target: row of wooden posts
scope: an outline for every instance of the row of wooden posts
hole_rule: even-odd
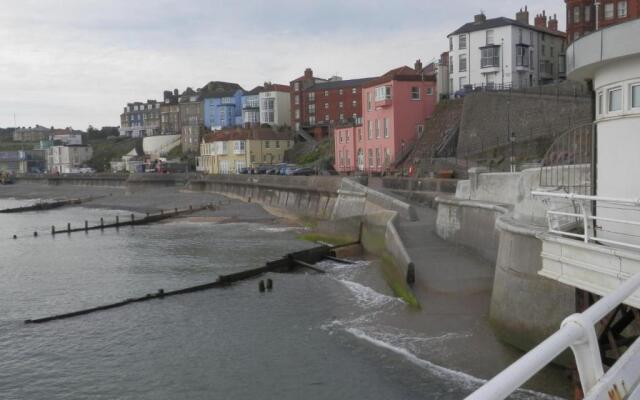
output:
[[[86,219],[84,222],[84,226],[79,228],[72,228],[71,223],[67,223],[66,229],[57,229],[55,225],[51,225],[51,235],[53,236],[63,233],[70,234],[74,232],[87,232],[93,230],[102,230],[110,228],[119,228],[125,226],[143,225],[162,221],[170,218],[174,218],[184,214],[189,214],[205,210],[215,210],[215,206],[211,203],[195,208],[190,205],[187,209],[181,210],[175,207],[173,211],[165,212],[165,210],[160,210],[159,214],[152,215],[147,212],[145,217],[136,219],[135,213],[130,214],[130,219],[126,221],[121,221],[119,216],[115,216],[115,223],[105,223],[104,217],[100,217],[100,224],[91,227]],[[39,237],[38,232],[34,231],[32,236]],[[13,239],[17,239],[18,235],[13,235]]]

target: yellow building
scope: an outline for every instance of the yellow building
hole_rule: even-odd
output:
[[[237,174],[244,168],[256,168],[262,165],[272,165],[284,162],[284,152],[293,146],[293,139],[289,132],[283,133],[274,131],[270,128],[253,128],[249,129],[241,129],[225,130],[205,136],[200,146],[200,156],[198,160],[198,170],[211,174]]]

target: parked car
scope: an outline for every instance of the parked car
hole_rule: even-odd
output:
[[[305,167],[301,168],[297,168],[292,170],[288,175],[299,176],[311,176],[316,174],[314,169]]]
[[[241,174],[248,174],[250,173],[250,169],[246,167],[245,168],[241,168],[238,173]]]

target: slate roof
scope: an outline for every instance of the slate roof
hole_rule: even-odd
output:
[[[363,87],[369,87],[388,82],[392,80],[401,81],[435,81],[435,76],[416,72],[414,69],[407,66],[403,66],[391,70],[379,77],[374,79],[369,80]]]
[[[245,94],[245,95],[250,96],[257,95],[263,91],[264,91],[264,87],[262,86],[257,86],[250,91],[246,93]]]
[[[209,98],[213,98],[232,97],[239,90],[244,90],[239,84],[235,83],[226,82],[218,81],[211,81],[205,85],[200,89],[199,94],[200,99]]]
[[[464,33],[470,33],[472,32],[490,29],[506,26],[511,26],[511,25],[525,28],[561,37],[565,37],[565,33],[558,31],[552,31],[548,29],[539,27],[504,17],[487,19],[481,22],[470,22],[462,26],[447,36],[447,37]]]
[[[344,80],[329,81],[315,84],[307,89],[305,91],[328,90],[344,88],[361,86],[369,81],[375,78],[362,78],[358,79]]]
[[[277,132],[270,128],[233,128],[205,135],[204,140],[207,143],[222,141],[247,140],[291,140],[292,137],[290,132]]]

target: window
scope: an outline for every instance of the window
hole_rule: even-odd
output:
[[[296,120],[299,120],[300,118],[300,109],[296,109],[295,112],[295,116]]]
[[[312,92],[308,94],[308,97],[309,101],[315,101],[315,92]]]
[[[576,24],[580,22],[580,6],[577,6],[573,7],[573,23]]]
[[[367,131],[368,139],[372,139],[372,122],[373,121],[369,120],[367,122]]]
[[[611,112],[620,111],[622,108],[622,89],[619,87],[608,90],[608,111]]]
[[[640,84],[636,84],[638,85],[632,85],[631,90],[631,107],[634,108],[640,108]]]
[[[544,44],[542,45],[541,46],[541,54],[542,56],[546,56],[546,48]]]
[[[500,48],[496,46],[492,46],[490,47],[486,47],[481,50],[481,68],[494,67],[498,67],[500,63],[500,57],[499,52]]]
[[[487,30],[486,33],[486,45],[490,45],[494,44],[494,31],[492,30]]]
[[[330,117],[328,114],[325,114],[324,116],[324,120],[327,121],[329,121]]]
[[[411,99],[414,100],[420,100],[420,88],[418,87],[412,87],[411,90]]]
[[[385,117],[383,121],[383,130],[384,138],[388,138],[389,136],[389,123],[388,118]]]
[[[278,140],[275,141],[276,147],[276,148],[280,148],[280,141]]]
[[[380,138],[379,120],[377,118],[375,121],[374,127],[375,125],[375,138],[378,139]]]
[[[372,149],[368,149],[368,161],[369,167],[373,167],[373,151]]]
[[[466,72],[467,70],[467,55],[465,54],[460,54],[459,57],[459,72]]]
[[[617,17],[619,18],[623,18],[627,17],[627,1],[625,0],[623,1],[619,1],[617,4]]]
[[[315,125],[316,123],[316,119],[314,115],[310,115],[312,116],[309,116],[308,120],[310,125]]]
[[[356,88],[352,88],[352,94],[357,94],[357,89]]]
[[[270,148],[270,142],[271,141],[267,140],[265,142],[265,148]]]
[[[529,64],[529,55],[525,46],[522,46],[516,45],[516,66],[522,66],[527,67]]]
[[[417,124],[416,127],[416,131],[417,135],[422,135],[424,131],[424,125],[420,124]]]
[[[606,20],[610,20],[614,18],[614,3],[605,3],[604,8],[604,19]]]
[[[339,91],[339,95],[343,95],[343,89],[340,89]]]
[[[324,92],[324,96],[327,97],[329,96],[329,92],[325,90]]]
[[[338,105],[341,110],[344,106],[343,101],[340,101]]]
[[[449,48],[451,52],[453,49],[453,39],[451,36],[449,39]]]
[[[344,114],[342,113],[339,114],[339,119],[341,122],[344,121]]]
[[[294,86],[294,90],[297,91],[301,90],[300,89],[300,84],[299,82],[295,82]]]
[[[325,103],[324,106],[325,110],[328,109],[329,109],[329,103]]]
[[[350,141],[350,136],[349,131],[347,131],[345,132],[346,136],[346,143],[349,143]]]
[[[377,87],[375,90],[375,101],[382,101],[391,99],[391,87],[389,86],[380,86],[382,87]]]
[[[370,111],[371,111],[372,107],[371,102],[371,92],[368,92],[367,95],[367,110]]]
[[[315,104],[310,104],[308,107],[308,111],[310,114],[314,114],[315,112]]]
[[[467,48],[467,38],[465,34],[461,34],[460,36],[459,34],[459,50],[463,50]]]
[[[352,106],[353,108],[357,107],[357,101],[355,100],[352,101]]]
[[[299,95],[295,95],[295,104],[298,105],[300,104],[300,97]]]
[[[591,7],[592,6],[588,5],[584,7],[584,21],[586,22],[590,22],[591,20]]]
[[[428,89],[427,87],[427,95],[432,96],[433,94],[433,88],[429,87]]]
[[[375,154],[376,166],[379,167],[380,167],[381,163],[380,154],[380,149],[378,148],[375,149]]]

